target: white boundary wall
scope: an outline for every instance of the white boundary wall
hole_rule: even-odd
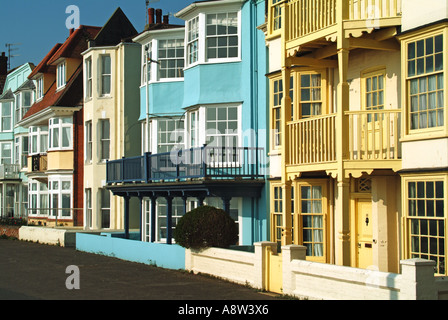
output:
[[[340,300],[443,300],[448,299],[448,277],[434,277],[435,262],[421,259],[401,260],[401,273],[399,274],[312,262],[305,260],[306,248],[302,246],[290,245],[282,247],[283,273],[283,293],[300,298],[307,297],[311,299]],[[251,286],[258,289],[266,289],[265,263],[267,251],[266,247],[274,248],[277,244],[269,242],[255,243],[255,253],[224,249],[211,248],[200,251],[186,250],[186,259],[185,268],[189,271],[211,275],[234,282]]]

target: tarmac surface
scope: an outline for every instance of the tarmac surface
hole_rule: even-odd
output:
[[[24,241],[0,239],[0,300],[175,300],[184,302],[190,300],[246,300],[268,301],[283,300],[288,298],[277,295],[264,293],[252,288],[231,283],[203,275],[196,275],[182,270],[170,270],[148,265],[125,261],[119,259],[78,251],[74,248],[69,248],[39,244]],[[70,266],[77,266],[77,271],[66,270]],[[73,288],[68,290],[66,283]],[[75,287],[79,283],[79,290]]]

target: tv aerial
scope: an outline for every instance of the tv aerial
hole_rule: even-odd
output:
[[[8,43],[4,45],[7,49],[8,53],[8,70],[12,69],[11,68],[11,62],[12,58],[18,57],[21,55],[15,54],[11,54],[15,51],[19,50],[19,49],[14,47],[21,45],[21,43]]]

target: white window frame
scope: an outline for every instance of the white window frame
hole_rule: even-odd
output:
[[[56,72],[57,77],[56,81],[57,85],[57,89],[60,89],[65,87],[66,83],[66,65],[65,61],[57,65],[57,74]]]
[[[26,134],[25,136],[16,136],[15,139],[15,158],[14,163],[19,165],[21,169],[27,168],[28,167],[28,163],[27,159],[29,152],[29,138]]]
[[[9,101],[7,102],[2,102],[1,105],[0,118],[1,116],[0,127],[0,131],[3,132],[12,132],[13,130],[13,106],[14,102],[13,101]],[[6,127],[4,124],[4,118],[7,119],[9,118],[9,126],[8,128],[4,128]],[[4,115],[4,110],[8,110],[9,109],[9,115]],[[9,108],[8,107],[9,104]]]
[[[183,71],[185,66],[184,59],[184,38],[174,38],[172,39],[159,39],[158,42],[157,58],[158,64],[158,78],[166,80],[171,79],[175,79],[184,78],[184,74]],[[169,58],[169,51],[174,49],[174,56]],[[169,76],[169,74],[174,68],[174,76]],[[166,75],[162,76],[162,70],[166,70]],[[170,67],[170,63],[174,63],[174,67]],[[165,52],[165,54],[162,58],[162,52]],[[167,46],[162,46],[165,42]],[[169,47],[173,44],[173,48]],[[181,50],[181,52],[177,51]]]
[[[152,59],[153,51],[153,42],[151,41],[147,44],[142,46],[142,71],[141,75],[142,75],[141,85],[143,86],[152,81],[152,70],[151,65],[152,67],[152,62],[147,60],[149,56],[149,59]],[[146,47],[148,47],[148,51],[147,52]]]
[[[32,126],[29,129],[29,147],[28,149],[29,155],[35,155],[45,153],[48,151],[48,127],[44,126],[40,127]],[[35,151],[33,151],[34,149],[34,145],[36,145]]]
[[[186,26],[186,51],[185,49],[186,57],[186,66],[190,66],[194,65],[199,62],[199,53],[201,49],[200,46],[200,18],[201,17],[197,16],[187,21]]]
[[[234,60],[240,58],[240,28],[241,28],[239,11],[228,11],[230,12],[208,13],[206,14],[205,25],[205,50],[206,60],[209,62],[219,61],[226,60]],[[210,18],[215,15],[217,20],[219,15],[226,15],[226,19],[229,19],[229,14],[236,14],[236,27],[237,29],[235,34],[231,33],[219,34],[209,34],[209,26],[215,26],[215,24],[209,24]],[[225,47],[227,48],[227,56],[221,58],[217,56],[212,58],[209,57],[209,48],[215,48],[218,52],[220,48],[224,48],[224,46],[219,44],[219,40],[217,38],[227,38],[227,43]],[[235,45],[229,45],[229,39],[233,37],[237,37],[236,43],[236,47],[237,55],[229,57],[229,52],[230,48],[235,47]],[[213,38],[217,39],[215,46],[209,47],[209,43]],[[227,25],[226,27],[232,27]]]
[[[69,220],[73,219],[74,215],[73,209],[73,176],[53,176],[48,178],[48,201],[50,205],[50,209],[49,216],[53,218],[61,219],[65,220]],[[69,195],[70,203],[68,207],[63,207],[63,198]],[[57,203],[55,206],[54,200],[57,199]],[[69,212],[69,214],[66,213]]]
[[[49,143],[48,150],[69,150],[73,149],[73,117],[56,117],[49,120]],[[69,133],[68,139],[69,137],[69,144],[63,147],[64,137],[64,131]],[[57,140],[54,140],[55,132],[58,132],[58,136]],[[57,141],[57,146],[56,142]]]
[[[234,6],[218,10],[208,9],[187,21],[185,35],[186,42],[185,44],[186,68],[192,67],[198,64],[235,62],[241,61],[241,53],[242,43],[241,39],[242,37],[241,8]],[[207,36],[207,16],[215,14],[229,14],[232,13],[236,13],[237,17],[237,32],[236,36],[238,37],[237,44],[237,57],[213,58],[208,59],[207,48],[207,39],[213,36]],[[190,59],[194,53],[195,60]],[[193,24],[197,22],[197,27]],[[197,38],[193,37],[197,34]],[[193,47],[197,50],[192,50]]]
[[[36,80],[36,101],[38,101],[42,99],[44,95],[44,79],[42,75],[41,77]]]
[[[171,152],[174,148],[181,149],[184,147],[184,139],[183,139],[185,123],[184,123],[183,119],[177,118],[161,118],[152,121],[157,123],[155,127],[157,143],[153,147],[153,153],[162,153]],[[174,123],[174,127],[171,131],[169,127],[168,127],[170,122]],[[171,149],[167,151],[159,150],[164,147],[171,147]],[[163,132],[161,124],[163,122],[167,123]],[[167,138],[162,141],[162,137]],[[184,124],[181,128],[180,123]],[[171,139],[174,137],[174,141]],[[180,137],[180,142],[178,141]]]
[[[13,142],[11,141],[7,141],[9,142],[0,142],[0,165],[11,164],[13,163]],[[3,153],[3,151],[8,149],[8,145],[9,147],[9,156],[5,156]],[[6,163],[5,161],[6,159]]]
[[[47,184],[38,182],[39,181],[30,179],[28,183],[28,209],[29,207],[28,214],[30,216],[48,216],[50,212],[48,211],[49,207],[48,206],[48,188]],[[46,207],[42,200],[43,198],[46,199]],[[33,206],[33,197],[35,200],[36,207]],[[35,211],[35,213],[32,212]]]

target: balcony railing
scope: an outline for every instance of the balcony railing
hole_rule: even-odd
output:
[[[16,164],[5,164],[0,166],[0,180],[17,179],[19,179],[20,171],[21,168],[20,165]]]
[[[31,156],[31,173],[36,173],[45,172],[47,169],[48,168],[47,164],[47,155],[37,154]]]
[[[345,113],[349,118],[350,135],[349,138],[349,148],[350,160],[396,160],[401,159],[401,146],[400,142],[401,122],[401,110],[373,110],[371,111],[349,111]]]
[[[344,8],[348,11],[343,15],[339,15],[346,21],[366,21],[366,28],[375,27],[375,23],[382,19],[401,17],[401,6],[402,0],[298,0],[280,1],[270,0],[269,15],[270,34],[278,34],[280,29],[286,27],[287,29],[285,33],[286,37],[285,41],[290,42],[314,33],[320,33],[318,38],[323,37],[335,32],[331,27],[336,26],[338,22],[338,8]],[[281,10],[284,5],[285,10]]]
[[[288,164],[293,165],[324,163],[332,162],[336,161],[335,138],[335,114],[313,117],[292,122],[288,124],[290,139],[290,144],[289,160]]]
[[[107,183],[131,183],[140,182],[144,183],[155,182],[184,181],[201,178],[216,179],[261,179],[265,177],[266,163],[266,156],[263,148],[237,147],[215,147],[205,146],[200,148],[183,149],[165,153],[155,154],[146,153],[141,156],[120,159],[107,162]]]
[[[349,146],[349,153],[348,157],[342,160],[363,160],[367,161],[380,160],[397,160],[401,159],[401,147],[400,143],[401,121],[401,110],[391,110],[353,111],[347,111],[344,115],[348,117],[349,127],[349,135],[347,138]],[[339,160],[336,151],[336,129],[335,124],[336,114],[312,117],[288,123],[288,132],[290,141],[289,146],[289,156],[287,163],[289,165],[301,165],[330,163]]]

